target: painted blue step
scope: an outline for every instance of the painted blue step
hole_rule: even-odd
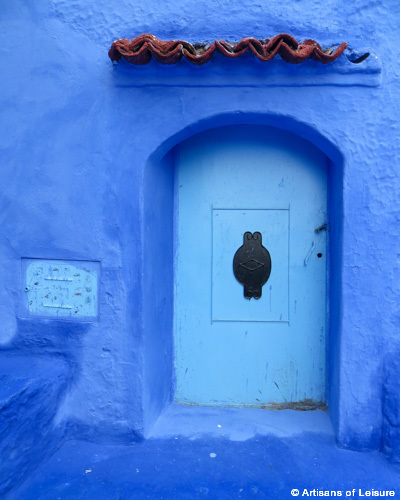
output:
[[[67,385],[69,368],[62,359],[32,357],[1,354],[0,359],[0,455],[1,459],[0,476],[0,497],[20,483],[45,459],[52,455],[62,442],[62,431],[54,426],[54,419]]]

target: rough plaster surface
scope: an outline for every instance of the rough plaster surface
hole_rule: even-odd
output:
[[[343,250],[337,280],[342,294],[334,305],[338,314],[335,331],[331,331],[330,368],[331,413],[339,445],[360,450],[381,448],[383,357],[400,344],[398,333],[400,291],[398,242],[400,209],[398,164],[399,68],[395,36],[399,27],[400,5],[397,0],[356,2],[302,0],[298,2],[202,1],[194,3],[181,0],[145,3],[47,0],[37,3],[20,0],[7,0],[2,3],[0,56],[2,65],[0,138],[1,180],[0,288],[1,349],[29,356],[63,355],[70,362],[72,383],[56,417],[59,423],[67,422],[73,435],[94,440],[109,439],[130,440],[145,432],[146,420],[154,422],[161,403],[149,414],[148,391],[152,391],[153,401],[168,402],[169,391],[158,379],[147,385],[146,373],[156,370],[159,357],[145,357],[144,267],[143,214],[150,207],[151,192],[143,181],[146,169],[182,139],[208,128],[231,123],[260,123],[287,128],[319,146],[333,161],[332,177],[343,179],[343,224],[338,254]],[[289,70],[280,62],[286,85],[228,87],[171,85],[167,87],[130,85],[126,68],[112,66],[106,54],[113,39],[134,36],[147,31],[165,39],[180,38],[197,41],[219,38],[236,40],[244,36],[264,37],[286,31],[298,39],[313,38],[323,45],[345,41],[356,51],[373,50],[383,65],[380,84],[366,71],[357,84],[342,86],[338,83],[302,85],[295,66]],[[78,324],[18,318],[22,257],[102,261],[99,324]],[[235,71],[245,73],[253,62],[248,59],[236,62]],[[174,68],[167,68],[172,84]],[[256,75],[269,70],[259,66]],[[194,80],[200,68],[191,69]],[[137,82],[137,74],[132,67],[132,79]],[[150,334],[157,337],[156,325]]]
[[[0,479],[0,492],[1,496],[22,482],[38,463],[47,458],[60,446],[64,431],[54,425],[54,420],[60,401],[67,387],[69,370],[67,365],[62,359],[42,358],[36,358],[24,356],[2,356],[0,358],[0,454],[1,458]]]
[[[394,462],[400,462],[400,394],[399,390],[400,362],[399,351],[394,351],[386,357],[384,368],[384,375],[383,414],[382,441],[383,452]]]
[[[333,496],[330,491],[341,492],[341,498],[351,497],[357,499],[359,491],[386,490],[398,491],[399,477],[399,466],[391,465],[375,452],[358,453],[337,448],[330,433],[314,432],[305,432],[291,437],[258,436],[242,441],[234,441],[222,436],[214,439],[204,436],[193,439],[178,434],[173,437],[156,438],[130,445],[101,445],[79,441],[71,441],[55,453],[54,457],[39,467],[28,483],[10,495],[8,500],[28,500],[32,499],[51,500],[55,498],[72,499],[78,498],[123,500],[140,499],[185,499],[202,498],[223,500],[242,499],[288,500],[292,498],[291,490],[296,488],[300,490],[299,498]],[[314,490],[314,494],[303,494]],[[318,491],[330,493],[322,495]]]

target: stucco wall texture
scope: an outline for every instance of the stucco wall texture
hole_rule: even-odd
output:
[[[396,36],[400,22],[400,5],[397,0],[348,2],[343,0],[255,1],[245,0],[120,2],[64,0],[52,1],[4,0],[1,5],[0,26],[1,87],[0,156],[1,195],[0,200],[0,343],[3,354],[63,358],[69,366],[69,383],[55,420],[74,436],[92,439],[131,439],[146,433],[173,392],[172,345],[168,328],[172,318],[162,312],[162,299],[170,295],[172,247],[159,251],[149,244],[148,230],[172,226],[172,215],[164,215],[163,205],[173,206],[165,186],[170,185],[168,150],[193,134],[213,127],[236,124],[262,124],[289,130],[318,146],[331,160],[331,210],[336,212],[335,242],[330,244],[336,263],[330,279],[332,289],[328,371],[328,391],[330,412],[339,445],[355,449],[380,449],[382,441],[382,402],[400,399],[398,386],[389,381],[385,368],[400,349],[399,218],[400,214],[399,135],[399,65]],[[263,64],[249,57],[226,61],[217,58],[205,67],[188,67],[190,63],[161,68],[155,61],[139,69],[124,63],[113,66],[106,53],[116,38],[132,38],[142,33],[152,33],[162,40],[183,39],[193,42],[220,39],[236,41],[248,35],[263,39],[279,33],[289,33],[299,40],[314,38],[324,47],[347,41],[348,51],[328,68],[310,60],[296,67],[278,60]],[[65,259],[101,262],[100,321],[81,323],[20,317],[21,258]],[[151,301],[153,290],[147,282],[153,268],[170,270],[154,305]],[[388,415],[396,405],[385,404],[385,426],[399,422]],[[356,66],[347,58],[369,52],[371,57]]]

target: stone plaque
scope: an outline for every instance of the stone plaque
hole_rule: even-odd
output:
[[[91,261],[72,261],[28,259],[22,259],[23,278],[22,283],[22,302],[23,308],[22,316],[27,317],[33,316],[54,319],[63,319],[79,321],[96,321],[98,317],[98,289],[100,274],[100,263]]]

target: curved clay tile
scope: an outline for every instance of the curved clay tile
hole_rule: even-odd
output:
[[[299,43],[293,36],[286,34],[280,34],[264,41],[250,37],[244,38],[237,43],[232,44],[223,40],[216,41],[208,45],[204,44],[192,44],[186,41],[177,40],[167,41],[162,41],[151,34],[143,34],[131,40],[125,39],[117,40],[112,44],[108,54],[112,61],[118,61],[123,57],[129,62],[136,65],[143,65],[148,63],[153,57],[162,64],[174,64],[180,61],[182,57],[194,64],[199,65],[207,63],[216,51],[230,58],[236,58],[249,51],[263,62],[271,61],[278,53],[286,62],[293,64],[300,64],[309,58],[324,64],[332,62],[340,56],[348,45],[344,41],[335,49],[323,49],[315,40],[309,39]]]

